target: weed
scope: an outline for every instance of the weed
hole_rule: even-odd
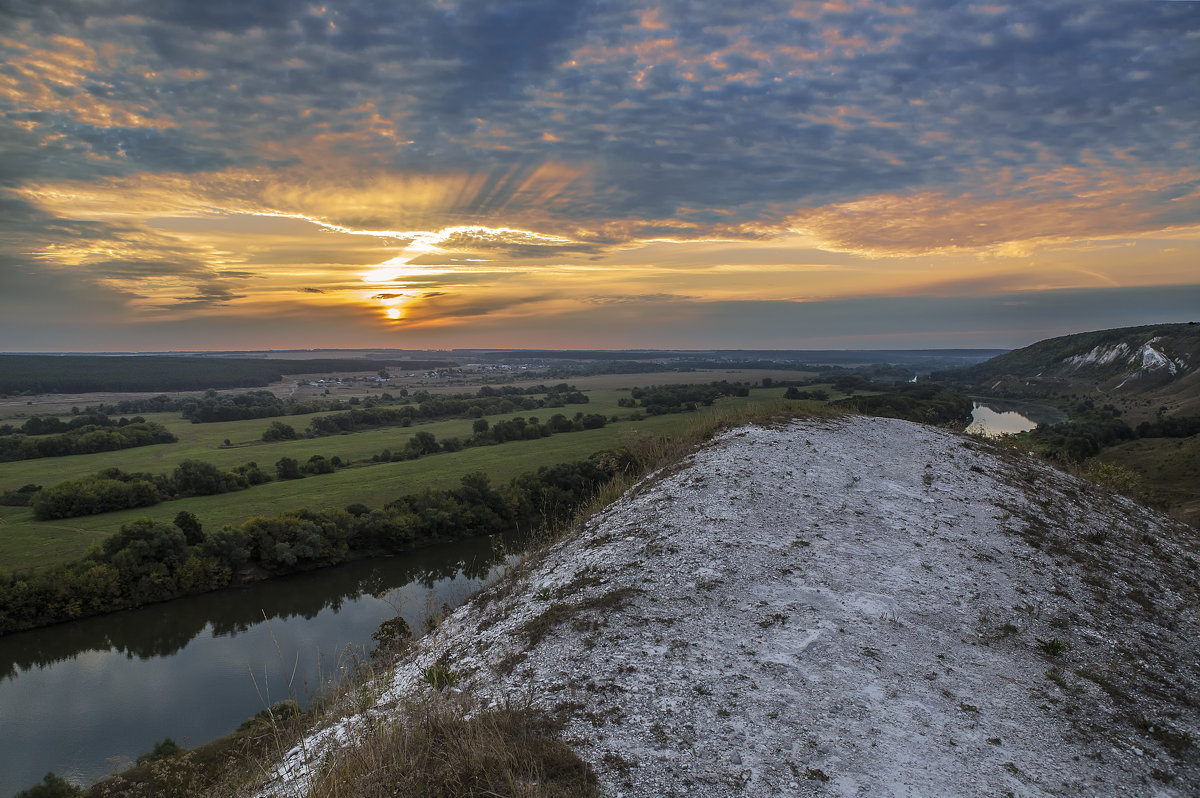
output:
[[[440,691],[446,688],[456,686],[459,682],[459,674],[446,665],[439,662],[425,668],[422,672],[422,679],[436,690]]]
[[[1120,705],[1127,705],[1132,703],[1131,696],[1104,675],[1086,668],[1076,669],[1076,676],[1093,682],[1109,695],[1114,702]]]
[[[396,718],[370,724],[349,747],[334,750],[316,766],[308,797],[317,798],[352,795],[358,798],[381,798],[398,795],[417,795],[441,798],[456,796],[520,795],[541,798],[552,796],[591,798],[598,794],[593,771],[556,736],[561,727],[550,716],[525,708],[481,709],[457,695],[405,706]]]
[[[1067,644],[1056,638],[1045,640],[1039,638],[1035,638],[1039,648],[1042,652],[1048,656],[1059,656],[1067,650]]]
[[[805,778],[811,780],[822,782],[826,782],[830,781],[831,777],[827,775],[824,771],[818,768],[807,768],[805,772]]]
[[[1019,633],[1019,628],[1013,624],[1008,622],[991,627],[981,628],[978,633],[982,641],[985,645],[1014,636]],[[986,623],[986,618],[983,619]]]
[[[582,612],[590,610],[609,610],[620,606],[627,602],[640,591],[635,588],[625,587],[615,589],[604,594],[575,604],[560,602],[554,602],[538,616],[526,622],[521,629],[531,647],[537,645],[556,627],[575,617]]]
[[[1133,719],[1133,724],[1138,730],[1161,743],[1169,752],[1178,757],[1183,755],[1194,746],[1195,738],[1187,731],[1177,732],[1161,721],[1151,721],[1143,715],[1138,715]]]
[[[626,775],[632,768],[636,766],[636,761],[628,760],[613,752],[607,752],[600,758],[603,763],[621,775]]]

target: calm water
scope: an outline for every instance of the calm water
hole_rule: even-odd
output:
[[[979,399],[973,402],[973,421],[965,430],[969,433],[977,433],[989,437],[994,437],[1005,434],[1013,434],[1033,429],[1040,423],[1051,424],[1058,423],[1066,420],[1066,415],[1056,408],[1030,403],[1005,400],[987,399]]]
[[[82,786],[126,766],[166,736],[189,748],[231,732],[244,720],[274,702],[293,697],[304,703],[320,684],[339,673],[352,655],[372,646],[371,634],[398,611],[418,631],[427,615],[447,602],[455,605],[505,567],[484,538],[388,559],[361,562],[101,617],[0,638],[0,798],[7,798],[37,782],[50,770]]]

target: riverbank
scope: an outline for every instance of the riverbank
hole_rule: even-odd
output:
[[[1197,543],[1194,530],[1034,461],[946,431],[889,419],[850,417],[741,428],[724,434],[670,472],[649,478],[509,581],[484,591],[399,659],[390,675],[373,686],[372,699],[307,737],[276,764],[263,795],[299,796],[339,758],[351,757],[366,728],[389,722],[396,706],[455,691],[484,707],[527,707],[560,718],[564,738],[593,769],[605,795],[997,794],[1046,795],[1089,794],[1188,795],[1200,788],[1200,706],[1200,620],[1197,611]]]

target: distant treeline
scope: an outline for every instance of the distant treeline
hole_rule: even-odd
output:
[[[573,386],[564,383],[554,386],[504,387],[484,386],[475,393],[464,393],[435,395],[421,389],[410,395],[406,388],[399,389],[396,396],[386,392],[379,395],[345,400],[318,398],[302,399],[282,398],[269,391],[260,390],[234,394],[222,394],[210,389],[201,395],[177,397],[162,395],[87,406],[83,412],[115,414],[159,412],[179,412],[182,417],[196,423],[219,422],[349,410],[355,408],[374,408],[384,405],[417,403],[421,408],[405,410],[396,420],[370,426],[402,425],[402,416],[428,420],[453,416],[493,414],[520,409],[531,409],[588,403],[588,397]],[[533,399],[536,394],[545,394],[545,399]]]
[[[315,437],[389,426],[409,426],[416,421],[428,421],[458,417],[479,417],[511,412],[518,408],[526,410],[561,407],[567,404],[588,404],[589,397],[568,384],[562,384],[554,387],[538,386],[526,389],[483,387],[477,394],[431,395],[423,391],[415,393],[412,398],[419,403],[396,407],[366,406],[327,416],[319,416],[311,420],[306,433]],[[531,393],[546,393],[545,399],[533,399]]]
[[[387,366],[408,370],[422,370],[456,365],[446,361],[424,361],[341,359],[313,359],[303,360],[162,356],[0,355],[0,395],[113,391],[179,391],[262,386],[281,380],[285,375],[377,370]]]
[[[532,440],[556,434],[603,428],[609,420],[601,414],[585,414],[579,412],[570,420],[563,414],[555,414],[544,424],[535,417],[526,418],[520,417],[498,421],[492,425],[485,419],[477,419],[473,425],[473,435],[465,440],[453,437],[444,439],[439,442],[434,434],[424,430],[416,433],[409,441],[406,447],[396,451],[386,450],[372,457],[372,462],[387,462],[409,460],[440,451],[453,452],[469,447],[500,444],[518,440]]]
[[[836,407],[841,407],[867,415],[904,419],[933,425],[967,423],[972,419],[973,402],[968,396],[935,384],[928,383],[916,384],[901,383],[888,387],[871,385],[874,390],[883,389],[887,392],[868,396],[851,396],[832,403]]]
[[[261,516],[208,533],[190,513],[179,513],[173,526],[143,518],[128,524],[81,560],[35,572],[9,573],[0,570],[0,633],[7,633],[227,587],[244,571],[274,576],[333,565],[357,555],[395,553],[440,542],[555,524],[564,520],[628,463],[626,457],[609,454],[546,468],[517,477],[502,489],[493,488],[482,472],[464,476],[459,487],[404,496],[377,510],[354,504],[344,510],[290,511],[271,518]]]
[[[270,477],[253,461],[226,472],[208,463],[196,460],[185,460],[176,467],[170,475],[141,472],[126,472],[114,467],[81,478],[64,481],[32,493],[28,501],[36,520],[54,520],[155,505],[162,501],[194,496],[201,496],[238,491],[270,481]],[[7,504],[8,493],[0,501]]]
[[[726,396],[745,397],[749,395],[749,386],[740,384],[732,384],[726,381],[718,381],[707,384],[688,384],[636,387],[631,390],[631,397],[619,399],[618,404],[623,407],[642,407],[651,415],[696,411],[698,405],[711,406],[716,399]]]
[[[198,423],[220,422],[303,414],[347,409],[356,401],[324,398],[294,399],[282,399],[266,389],[234,394],[223,394],[211,389],[200,395],[171,397],[164,394],[151,397],[124,399],[114,402],[86,406],[83,412],[89,414],[110,414],[177,412],[185,419]],[[372,397],[359,401],[373,402],[386,401],[392,397],[383,398]]]
[[[36,417],[29,420],[16,433],[11,425],[0,426],[0,458],[3,462],[109,451],[177,441],[176,436],[157,423],[147,422],[142,418],[112,420],[106,416],[89,414],[64,422],[52,417]]]

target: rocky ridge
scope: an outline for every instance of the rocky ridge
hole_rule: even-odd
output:
[[[889,419],[847,417],[727,431],[671,472],[654,475],[515,575],[457,610],[398,663],[376,706],[315,733],[280,762],[264,795],[301,795],[308,763],[354,736],[356,728],[403,700],[433,689],[422,675],[431,665],[454,670],[459,686],[485,703],[529,703],[564,718],[565,737],[598,772],[604,794],[612,796],[941,795],[1195,795],[1200,789],[1200,624],[1196,531],[1037,462],[948,431]]]

